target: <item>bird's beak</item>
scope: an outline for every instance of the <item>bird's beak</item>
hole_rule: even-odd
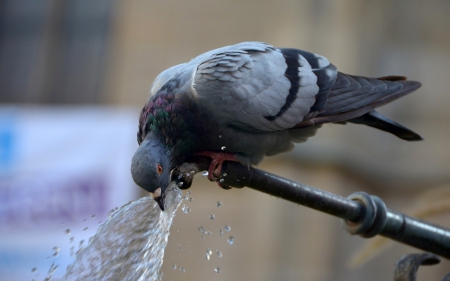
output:
[[[165,210],[164,205],[164,200],[165,194],[162,194],[162,190],[161,188],[157,188],[152,195],[153,199],[157,202],[161,210],[163,211]]]

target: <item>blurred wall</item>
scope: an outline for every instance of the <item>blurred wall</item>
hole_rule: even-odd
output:
[[[5,0],[0,3],[0,102],[17,103],[44,103],[71,104],[102,103],[103,89],[109,44],[110,18],[114,2],[109,0],[89,1],[39,1],[25,0],[21,1]]]
[[[158,73],[169,67],[186,61],[207,50],[248,40],[264,41],[277,46],[302,48],[325,56],[343,72],[368,76],[403,75],[423,83],[423,87],[416,92],[381,109],[382,113],[421,134],[425,142],[408,143],[367,127],[355,125],[325,125],[314,138],[299,146],[291,153],[264,160],[263,168],[298,181],[346,196],[359,189],[381,196],[392,209],[406,209],[423,190],[450,184],[450,131],[448,127],[450,98],[446,84],[450,71],[450,1],[289,0],[270,1],[260,0],[193,0],[187,1],[137,0],[132,1],[3,1],[1,5],[0,58],[0,100],[4,102],[27,103],[89,103],[136,107],[136,116],[146,100],[150,85]],[[224,191],[200,178],[192,188],[194,201],[185,203],[193,210],[190,214],[179,213],[175,220],[164,267],[165,279],[272,280],[391,280],[393,263],[403,254],[418,251],[397,244],[359,269],[349,269],[344,266],[352,252],[364,243],[362,239],[351,237],[341,229],[338,220],[247,189]],[[440,266],[424,270],[430,280],[436,280],[449,268],[447,262]],[[230,225],[236,238],[236,244],[230,245],[218,233],[226,224]],[[224,256],[207,262],[204,258],[206,249],[217,247],[224,250]],[[215,238],[201,239],[197,227],[209,224]],[[217,220],[209,220],[209,213],[217,213]],[[223,269],[219,275],[213,271],[217,265]],[[215,207],[218,200],[226,202],[221,208]]]

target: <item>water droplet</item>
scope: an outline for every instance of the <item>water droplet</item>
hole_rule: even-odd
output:
[[[234,236],[230,236],[227,241],[229,241],[227,242],[231,245],[234,244],[234,240],[235,240]]]
[[[223,232],[222,228],[219,232],[219,236],[222,237],[223,236]]]
[[[222,202],[220,201],[217,202],[217,207],[220,207],[222,204]]]
[[[172,269],[175,270],[177,269],[177,265],[175,264],[174,263]]]
[[[66,222],[63,222],[59,225],[64,225],[65,223]]]
[[[192,193],[189,189],[187,192],[187,195],[190,195]]]
[[[86,222],[87,221],[86,217],[83,221],[84,222]]]
[[[38,268],[34,267],[31,269],[31,273],[32,271],[33,273],[37,271],[37,269]]]
[[[226,177],[227,175],[227,173],[223,173],[223,177]]]
[[[206,252],[208,255],[212,255],[212,250],[208,248],[206,251]]]
[[[218,138],[222,138],[222,135],[219,135]]]
[[[183,203],[182,210],[183,212],[187,214],[188,213],[190,213],[191,209],[185,205]]]
[[[219,182],[222,183],[224,182],[224,179],[220,179]]]
[[[178,179],[182,179],[183,175],[181,174],[179,174],[178,177]]]
[[[207,252],[205,255],[205,259],[208,261],[209,261],[211,257]]]
[[[179,182],[178,185],[179,187],[183,186],[184,182]]]
[[[224,230],[227,232],[231,231],[231,227],[227,225],[225,225]]]
[[[215,269],[214,267],[214,271],[217,273],[221,273],[222,271],[220,267],[216,267]]]
[[[203,171],[202,174],[203,178],[204,177],[209,175],[208,171]]]
[[[70,243],[73,243],[74,241],[74,237],[71,237],[70,239]]]
[[[100,225],[102,222],[103,221],[99,221],[98,225]]]
[[[53,254],[54,257],[57,257],[58,256],[61,249],[60,247],[56,246],[54,248],[53,246],[53,251],[55,251]]]
[[[201,227],[198,228],[199,232],[200,232],[205,235],[211,235],[212,233],[212,232],[207,230],[201,226]]]
[[[69,235],[71,233],[70,229],[66,229],[65,231],[66,235]]]
[[[95,217],[95,215],[92,215],[91,218],[94,219]]]
[[[223,255],[221,251],[217,250],[216,253],[219,258],[221,258]]]
[[[221,149],[221,150],[225,150],[226,148],[226,146],[222,146]]]
[[[88,230],[88,227],[86,227],[82,230],[84,231]]]
[[[189,196],[187,195],[182,199],[187,200],[189,199]]]
[[[188,200],[191,202],[194,200],[192,197]]]
[[[180,267],[180,271],[183,273],[185,273],[185,269],[182,267]]]
[[[215,215],[213,214],[211,214],[209,218],[213,220],[215,219]]]

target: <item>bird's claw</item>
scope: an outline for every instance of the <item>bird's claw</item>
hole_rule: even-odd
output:
[[[208,171],[208,179],[211,181],[219,181],[222,176],[222,169],[223,159],[221,162],[220,159],[214,158],[213,158],[210,164]]]
[[[211,158],[212,160],[208,169],[208,178],[210,181],[217,182],[220,187],[224,189],[230,189],[231,187],[220,182],[220,181],[224,176],[222,172],[223,161],[232,161],[237,162],[239,161],[236,157],[234,153],[223,152],[207,151],[201,151],[194,154],[197,156],[206,156]]]
[[[223,178],[224,174],[222,174],[222,167],[223,161],[217,160],[218,159],[213,159],[208,170],[208,179],[213,182],[217,182],[218,186],[222,188],[227,190],[233,188],[221,182],[221,179],[223,182]]]
[[[178,182],[178,187],[181,189],[186,189],[190,188],[195,174],[198,173],[198,167],[194,164],[187,163],[183,163],[182,165],[174,169],[172,173],[172,180],[174,180]]]

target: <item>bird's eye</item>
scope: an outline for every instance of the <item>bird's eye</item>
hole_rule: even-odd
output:
[[[157,172],[160,176],[162,174],[163,170],[162,166],[159,164],[157,164]]]

